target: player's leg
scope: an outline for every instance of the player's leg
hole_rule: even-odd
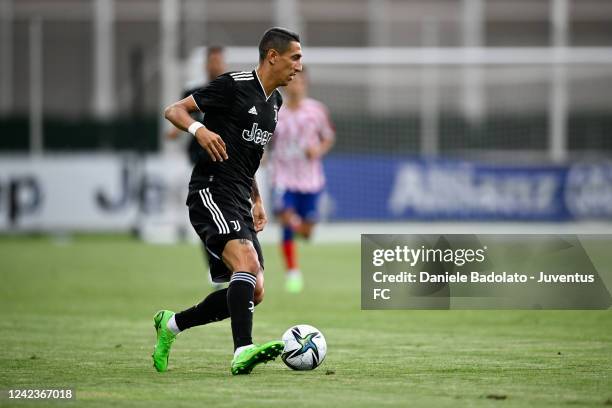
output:
[[[159,371],[162,372],[167,370],[170,349],[177,335],[181,332],[190,328],[207,324],[225,319],[230,316],[227,300],[227,293],[228,289],[224,288],[211,293],[203,300],[199,303],[187,309],[177,313],[167,310],[163,310],[157,313],[154,318],[154,322],[157,334],[157,342],[152,356],[155,368]],[[225,276],[229,276],[229,272],[223,263],[211,256],[209,265],[212,276],[216,278]]]
[[[252,241],[244,238],[228,241],[223,252],[223,260],[232,272],[232,276],[228,287],[227,298],[231,320],[231,325],[235,351],[231,369],[232,374],[249,374],[256,365],[273,359],[281,353],[283,348],[283,343],[279,341],[274,341],[259,345],[253,345],[252,338],[253,315],[256,303],[263,301],[263,271],[261,264],[263,260],[257,239],[254,235]]]
[[[315,192],[313,193],[299,193],[296,202],[296,212],[301,221],[300,225],[296,231],[305,239],[307,240],[311,238],[314,228],[319,218],[319,213],[318,206],[321,192]]]
[[[295,241],[295,230],[302,223],[295,211],[296,201],[296,193],[292,191],[283,191],[278,193],[275,210],[282,228],[281,251],[285,265],[286,277],[286,289],[290,292],[297,292],[301,291],[301,279],[298,265],[297,254],[297,249]]]
[[[258,256],[258,260],[260,264],[260,268],[256,277],[256,284],[254,294],[254,301],[255,307],[262,302],[264,297],[265,292],[264,285],[264,276],[263,253],[259,242],[257,238],[255,233],[253,233],[253,239],[252,243]]]
[[[320,194],[319,192],[313,193],[303,193],[297,192],[294,199],[296,216],[300,221],[299,225],[294,225],[295,232],[305,239],[308,240],[311,236],[318,218],[318,201]],[[302,271],[297,268],[287,275],[286,287],[288,291],[295,293],[300,292],[303,288],[303,280]]]
[[[230,316],[227,304],[227,287],[210,293],[203,301],[187,309],[177,313],[169,321],[170,329],[176,334],[187,329],[226,319]],[[209,268],[211,279],[216,283],[219,281],[227,281],[230,275],[229,271],[223,262],[217,257],[213,255],[209,255]]]
[[[207,272],[209,284],[210,284],[213,290],[219,290],[223,288],[224,288],[224,284],[220,282],[216,282],[214,281],[212,276],[212,272],[210,268],[210,256],[204,242],[201,242],[201,248],[205,267],[207,267]]]
[[[176,314],[169,310],[160,310],[154,317],[154,326],[156,330],[157,340],[152,356],[154,365],[158,372],[162,372],[167,370],[170,351],[172,345],[178,333],[189,328],[225,319],[230,316],[227,301],[227,288],[209,294],[203,301],[194,306]],[[198,192],[194,191],[189,194],[187,201],[191,223],[203,242],[209,240],[217,242],[221,247],[214,246],[213,250],[209,250],[204,246],[208,256],[210,274],[215,282],[229,281],[230,272],[222,261],[220,256],[214,254],[221,253],[225,240],[215,240],[219,235],[211,212],[206,208]]]
[[[223,252],[223,260],[232,273],[227,294],[227,302],[229,306],[229,311],[232,322],[232,331],[234,338],[234,349],[252,344],[251,332],[254,307],[254,296],[257,278],[260,268],[256,251],[251,242],[244,238],[228,241]]]
[[[303,280],[301,271],[298,265],[298,257],[297,244],[295,240],[296,234],[300,234],[303,225],[303,221],[299,213],[300,204],[302,194],[291,191],[291,207],[288,207],[289,213],[287,216],[285,226],[283,233],[283,249],[286,256],[286,265],[287,263],[285,288],[289,293],[300,293],[303,289]]]
[[[161,372],[167,369],[170,348],[176,336],[181,332],[194,327],[204,325],[226,319],[230,314],[227,300],[228,288],[224,288],[212,292],[199,303],[187,309],[177,313],[168,310],[157,312],[156,319],[159,317],[159,322],[155,325],[158,335],[158,342],[153,354],[154,365],[157,370]],[[209,268],[211,276],[214,282],[220,282],[229,280],[230,275],[230,271],[220,258],[209,251]],[[259,298],[263,296],[263,286],[260,294],[256,294]],[[164,317],[160,317],[160,312]]]

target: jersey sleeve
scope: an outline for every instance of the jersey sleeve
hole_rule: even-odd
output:
[[[205,112],[209,110],[221,110],[229,108],[233,102],[234,96],[234,80],[228,75],[221,75],[206,86],[192,93],[192,96],[198,108],[201,112]]]
[[[200,89],[200,87],[192,87],[194,88],[189,88],[185,89],[182,95],[183,98],[186,98],[190,96],[194,93]]]

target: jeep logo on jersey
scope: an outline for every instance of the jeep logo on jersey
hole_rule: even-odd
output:
[[[242,135],[243,139],[247,141],[252,141],[256,144],[261,144],[259,145],[265,146],[273,134],[267,131],[263,131],[258,128],[258,123],[253,123],[252,129],[250,131],[246,129],[243,130]]]

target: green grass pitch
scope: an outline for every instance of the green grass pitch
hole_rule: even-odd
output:
[[[360,311],[359,244],[301,245],[300,253],[307,286],[301,296],[284,293],[279,251],[274,245],[263,246],[266,257],[266,298],[255,313],[254,340],[261,342],[280,337],[289,326],[302,322],[321,328],[330,347],[324,365],[311,372],[291,372],[280,360],[256,368],[251,376],[230,376],[231,334],[228,320],[181,333],[174,345],[168,373],[159,374],[153,369],[150,356],[154,342],[153,315],[160,308],[179,310],[200,301],[209,291],[199,249],[194,245],[152,246],[122,236],[82,237],[62,243],[46,238],[0,237],[1,304],[0,335],[0,389],[74,387],[78,406],[143,406],[246,407],[299,406],[312,407],[435,406],[445,407],[612,406],[612,313],[608,311]],[[603,242],[602,252],[609,253],[610,242]],[[612,265],[612,254],[600,262]],[[15,407],[29,404],[17,401]]]

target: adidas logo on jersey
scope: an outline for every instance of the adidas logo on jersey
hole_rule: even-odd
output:
[[[254,105],[248,112],[249,113],[255,115],[257,115],[257,111]]]

